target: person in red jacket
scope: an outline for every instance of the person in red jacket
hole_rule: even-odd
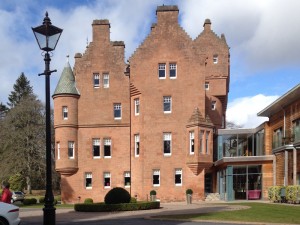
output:
[[[1,202],[4,202],[10,204],[11,202],[12,194],[10,190],[9,191],[10,184],[8,182],[4,181],[2,182],[2,186],[3,190],[2,191]]]

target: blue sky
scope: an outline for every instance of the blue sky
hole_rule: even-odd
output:
[[[300,17],[299,13],[300,1],[294,0],[200,0],[169,1],[165,0],[44,0],[1,0],[0,11],[0,53],[0,101],[6,104],[9,95],[18,76],[24,72],[33,86],[35,92],[43,102],[44,100],[44,78],[36,76],[44,70],[43,58],[33,35],[31,28],[41,24],[47,10],[53,25],[64,29],[63,33],[51,60],[51,69],[57,69],[58,73],[53,73],[51,77],[51,88],[52,94],[66,60],[66,55],[70,55],[70,62],[73,66],[75,53],[85,51],[87,40],[92,42],[91,24],[94,19],[109,19],[111,26],[111,37],[113,41],[123,40],[126,46],[125,53],[127,59],[149,33],[151,24],[156,22],[155,10],[158,5],[167,5],[174,4],[179,6],[179,23],[193,39],[202,32],[204,19],[210,18],[212,22],[212,28],[217,35],[224,33],[230,49],[231,59],[231,71],[229,101],[227,115],[227,119],[245,127],[255,127],[262,121],[255,114],[300,82]]]

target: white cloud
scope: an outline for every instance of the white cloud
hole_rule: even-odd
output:
[[[228,104],[228,108],[227,110],[226,117],[227,121],[233,122],[235,124],[243,127],[244,128],[254,128],[261,124],[263,122],[268,120],[268,118],[264,117],[258,117],[256,114],[262,110],[278,98],[280,96],[265,96],[261,94],[258,94],[258,95],[240,98],[238,98]]]

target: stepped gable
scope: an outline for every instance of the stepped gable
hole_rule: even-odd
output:
[[[206,115],[206,117],[204,118],[200,111],[198,107],[194,109],[194,111],[188,122],[189,125],[208,125],[213,126],[213,124],[209,116],[210,115]]]
[[[53,96],[60,94],[65,94],[78,95],[79,97],[80,93],[76,86],[75,78],[69,62],[67,62],[64,68],[59,81],[54,92]]]
[[[228,49],[229,47],[226,41],[226,39],[224,33],[223,35],[222,33],[220,38],[211,28],[211,23],[210,19],[205,19],[204,26],[203,24],[204,29],[196,38],[194,41],[196,42],[201,39],[207,37],[205,36],[209,35],[211,39],[213,36],[215,40],[218,40],[218,42],[223,43]]]
[[[174,5],[164,5],[162,6],[158,6],[156,12],[157,17],[157,21],[156,23],[152,23],[151,27],[150,32],[146,38],[140,44],[129,58],[129,62],[137,55],[139,54],[142,49],[146,48],[149,44],[153,44],[152,39],[155,39],[158,34],[159,36],[159,32],[162,33],[168,32],[164,29],[165,27],[161,29],[164,23],[168,23],[174,25],[176,25],[178,29],[177,35],[184,34],[180,36],[181,42],[182,43],[186,43],[191,42],[192,44],[192,39],[186,31],[179,25],[178,20],[178,16],[179,15],[173,16],[168,15],[169,19],[170,20],[159,19],[158,13],[159,14],[166,12],[170,12],[177,13],[178,15],[179,12],[178,6]],[[187,41],[183,41],[182,39],[187,39]],[[169,40],[167,37],[165,40]]]

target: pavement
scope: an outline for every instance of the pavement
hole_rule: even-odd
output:
[[[214,202],[206,202],[200,201],[198,202],[193,202],[193,204],[187,204],[184,202],[162,203],[160,209],[147,210],[133,211],[111,212],[77,212],[70,208],[56,209],[56,218],[57,224],[66,224],[77,223],[81,224],[89,222],[112,220],[133,219],[139,218],[148,219],[153,219],[154,216],[184,214],[205,213],[223,211],[229,211],[242,210],[248,208],[247,206],[223,204],[227,202],[219,201],[221,202],[212,201]],[[42,222],[43,214],[43,209],[24,208],[20,208],[20,217],[23,222],[21,224],[37,224]],[[212,222],[216,222],[213,224],[222,224],[222,221],[209,221]],[[231,222],[227,221],[226,223],[233,224],[241,224],[238,222]],[[247,224],[263,224],[261,223],[253,223],[247,222]],[[262,223],[265,225],[267,223]]]

